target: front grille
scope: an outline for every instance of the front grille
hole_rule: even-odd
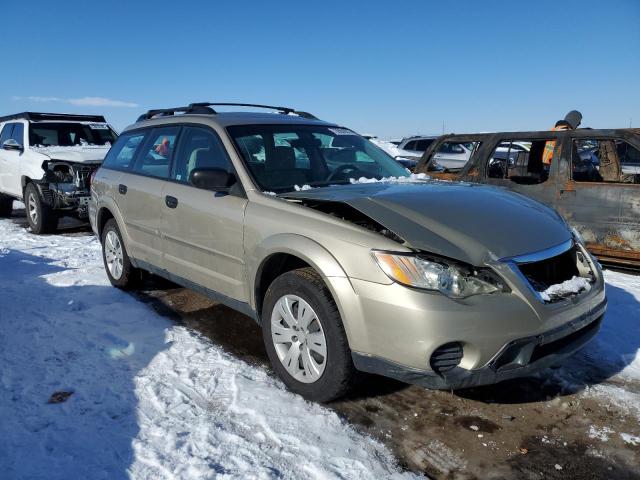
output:
[[[539,291],[543,291],[552,285],[559,284],[576,276],[580,276],[576,261],[576,247],[574,246],[560,255],[535,262],[518,264],[518,268],[527,279],[535,290]]]
[[[75,165],[74,168],[76,178],[75,182],[77,187],[84,189],[89,188],[89,178],[92,173],[99,168],[99,165]]]
[[[430,365],[433,371],[439,374],[450,370],[456,367],[462,359],[463,353],[462,345],[457,342],[451,342],[443,345],[437,348],[432,354],[430,360]]]

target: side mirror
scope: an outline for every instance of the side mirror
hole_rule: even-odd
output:
[[[23,151],[24,147],[15,140],[11,138],[2,143],[2,148],[5,150]]]
[[[197,168],[192,170],[189,177],[189,183],[198,188],[220,192],[224,192],[228,191],[230,186],[234,184],[236,180],[233,174],[221,169],[211,168]]]

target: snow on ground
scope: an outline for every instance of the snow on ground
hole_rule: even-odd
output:
[[[379,443],[354,431],[332,411],[293,395],[263,369],[246,364],[190,330],[169,321],[130,296],[110,286],[104,273],[98,241],[88,236],[35,236],[8,220],[0,220],[0,438],[0,478],[60,479],[179,478],[300,478],[319,479],[350,478],[369,479],[411,477],[410,473],[399,473],[389,452]],[[47,403],[54,392],[73,392],[64,403]]]

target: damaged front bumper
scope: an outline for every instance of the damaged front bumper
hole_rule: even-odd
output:
[[[64,215],[73,216],[83,220],[88,219],[88,207],[91,196],[90,191],[90,178],[93,172],[99,168],[100,163],[82,164],[58,161],[48,161],[43,164],[45,174],[41,181],[35,182],[39,189],[44,202],[54,210]]]
[[[494,358],[484,367],[472,370],[456,367],[440,374],[430,371],[417,369],[392,362],[378,357],[353,353],[353,361],[358,370],[378,374],[397,379],[404,382],[419,385],[433,389],[458,389],[493,384],[507,380],[531,375],[545,368],[559,364],[581,348],[598,333],[606,308],[606,298],[599,305],[570,322],[561,326],[538,335],[517,339],[506,344]]]

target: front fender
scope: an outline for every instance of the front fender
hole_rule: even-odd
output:
[[[282,253],[293,255],[306,262],[320,274],[332,295],[340,313],[350,347],[355,350],[361,350],[363,345],[367,343],[366,329],[359,301],[351,282],[341,265],[331,253],[319,243],[305,236],[294,234],[277,234],[263,240],[253,251],[247,260],[247,267],[250,290],[251,307],[257,311],[256,284],[262,266],[271,255]]]

